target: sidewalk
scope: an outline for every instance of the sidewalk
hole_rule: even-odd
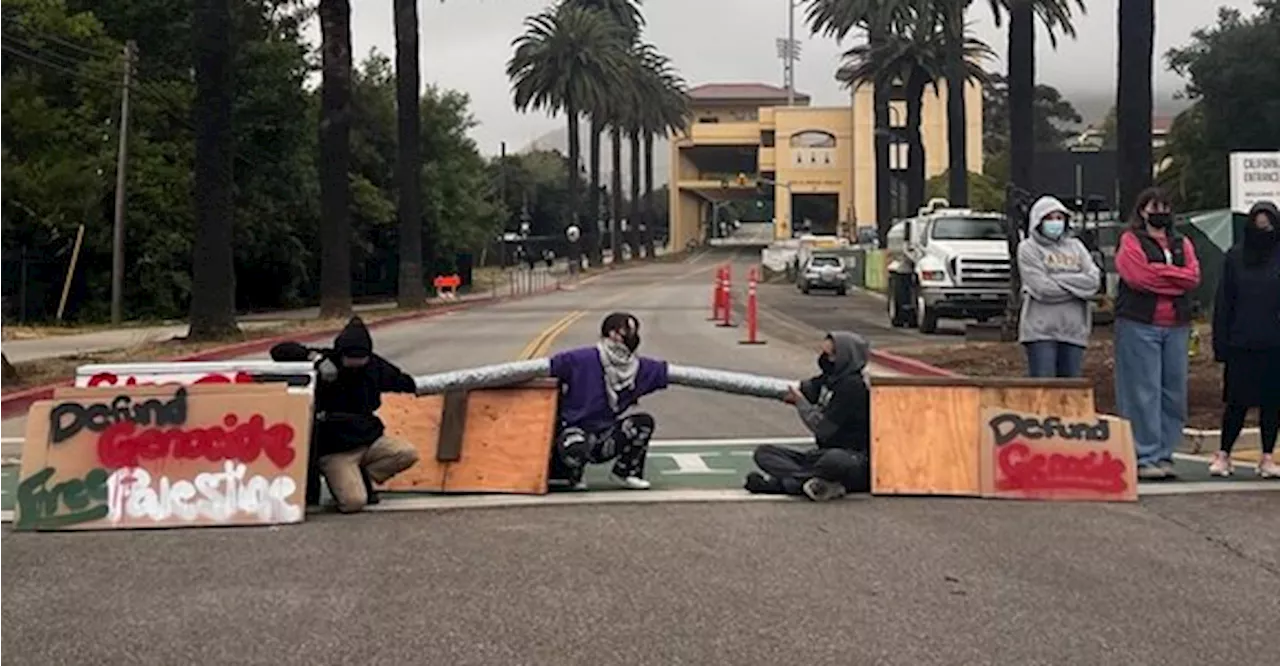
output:
[[[158,325],[96,330],[91,332],[58,335],[22,340],[11,340],[0,342],[0,346],[11,363],[18,363],[130,348],[186,336],[189,328],[186,323],[172,322]],[[236,317],[238,322],[244,330],[267,329],[289,322],[316,320],[319,316],[319,307],[311,307],[289,310],[240,314]],[[454,299],[428,298],[429,305],[480,300],[495,295],[501,296],[510,294],[512,276],[510,271],[504,273],[504,281],[493,288],[466,294]],[[356,304],[353,308],[356,315],[396,309],[396,301]],[[535,272],[553,279],[565,271],[560,265],[550,270],[540,266]]]

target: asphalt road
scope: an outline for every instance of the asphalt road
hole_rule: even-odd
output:
[[[938,333],[926,336],[914,329],[894,328],[888,320],[885,300],[877,294],[853,289],[845,296],[838,296],[831,292],[813,292],[808,295],[801,293],[793,284],[781,283],[760,285],[759,296],[761,315],[766,324],[780,329],[780,335],[792,336],[791,329],[797,326],[822,330],[851,330],[866,336],[876,348],[886,349],[916,345],[938,344],[964,336],[965,321],[940,319]]]
[[[890,498],[852,499],[819,507],[804,502],[560,506],[539,508],[310,516],[304,524],[286,527],[50,534],[2,533],[3,654],[15,664],[452,664],[573,666],[577,664],[1157,664],[1161,666],[1272,663],[1280,605],[1280,538],[1276,538],[1280,493],[1148,497],[1134,505],[1111,505]],[[592,342],[604,313],[625,308],[642,319],[643,353],[679,362],[795,377],[812,371],[813,349],[774,339],[762,347],[737,345],[744,332],[707,323],[711,271],[724,253],[684,264],[655,265],[609,274],[575,290],[376,330],[376,349],[414,373],[447,370]],[[644,401],[659,420],[659,438],[786,436],[801,432],[789,408],[773,403],[675,388]],[[560,323],[563,333],[540,335]]]
[[[1140,505],[1045,504],[913,499],[862,499],[817,506],[799,502],[702,505],[597,506],[314,517],[303,525],[281,528],[69,534],[5,534],[3,551],[3,653],[14,664],[435,664],[459,666],[647,664],[746,665],[798,664],[1155,664],[1165,666],[1274,664],[1280,557],[1274,522],[1277,494],[1148,499]]]

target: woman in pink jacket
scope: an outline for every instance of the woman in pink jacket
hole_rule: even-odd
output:
[[[1174,478],[1173,452],[1180,441],[1187,414],[1188,351],[1193,305],[1188,293],[1200,284],[1200,269],[1191,240],[1174,229],[1170,203],[1161,189],[1152,188],[1140,193],[1128,228],[1121,236],[1115,262],[1120,281],[1115,310],[1115,379],[1118,412],[1132,423],[1140,479],[1147,480]]]

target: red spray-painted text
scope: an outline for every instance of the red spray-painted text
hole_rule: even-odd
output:
[[[292,445],[295,434],[294,428],[285,422],[268,426],[262,415],[254,415],[242,424],[233,413],[224,417],[222,426],[165,429],[155,428],[139,429],[138,425],[130,421],[116,423],[103,432],[98,441],[98,453],[103,466],[109,468],[136,467],[144,460],[156,460],[168,457],[189,460],[201,458],[213,462],[228,460],[249,463],[264,455],[279,468],[285,468],[295,460],[296,452]]]
[[[1034,453],[1030,446],[1023,442],[1017,441],[1000,447],[997,460],[998,469],[996,488],[1002,491],[1074,490],[1104,493],[1120,493],[1128,488],[1125,476],[1126,464],[1107,452],[1090,451],[1075,455],[1060,453]]]

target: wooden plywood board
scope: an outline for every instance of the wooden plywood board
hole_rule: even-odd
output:
[[[1008,499],[1114,501],[1137,501],[1136,463],[1130,424],[1122,419],[1089,415],[1081,417],[1063,416],[1050,412],[1035,413],[1003,408],[985,408],[982,413],[983,425],[981,457],[983,497]]]
[[[554,431],[559,390],[555,383],[540,382],[514,387],[469,391],[465,400],[456,402],[465,411],[458,422],[464,424],[460,451],[454,460],[441,460],[438,455],[445,408],[443,396],[425,396],[385,395],[379,415],[385,423],[387,435],[411,442],[418,450],[420,462],[381,486],[385,490],[453,493],[488,492],[541,494],[547,491],[547,469]]]
[[[558,389],[546,387],[519,387],[473,391],[467,403],[466,428],[460,461],[450,464],[446,472],[445,492],[498,492],[540,494],[547,492],[547,478],[550,447],[554,436],[558,394]]]
[[[988,385],[980,388],[980,401],[983,408],[991,407],[1024,412],[1055,414],[1064,417],[1076,417],[1087,418],[1095,414],[1094,393],[1091,385],[1081,386],[1072,385],[1031,387]]]
[[[271,524],[303,521],[305,477],[312,421],[310,396],[287,394],[282,387],[244,386],[246,390],[226,387],[206,391],[171,385],[121,387],[60,393],[54,400],[37,402],[29,413],[16,501],[15,529],[64,530]]]
[[[978,452],[979,389],[968,386],[879,386],[873,384],[871,401],[872,453],[872,493],[884,494],[979,496],[981,488]]]
[[[416,464],[381,485],[381,489],[401,491],[443,492],[446,464],[437,460],[436,452],[443,407],[443,397],[438,395],[418,397],[405,394],[389,394],[383,396],[382,405],[378,413],[384,424],[388,436],[411,443],[418,451],[419,459]]]

